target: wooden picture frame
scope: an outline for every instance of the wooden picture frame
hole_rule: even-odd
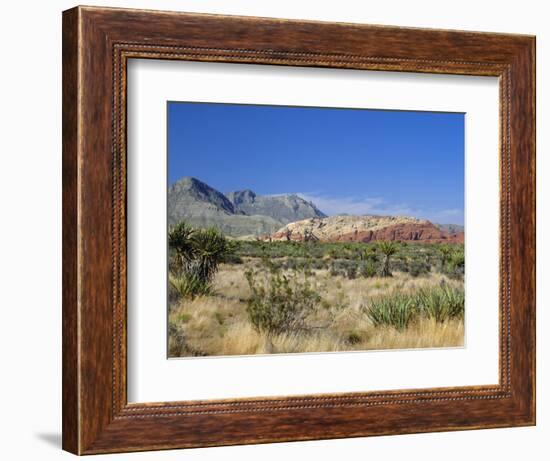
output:
[[[76,7],[63,13],[63,449],[76,454],[86,454],[393,434],[533,425],[535,421],[535,38],[530,36],[286,20],[87,7]],[[131,58],[207,61],[488,76],[500,78],[500,344],[499,357],[500,383],[496,385],[286,397],[128,404],[126,396],[126,149],[126,62]]]

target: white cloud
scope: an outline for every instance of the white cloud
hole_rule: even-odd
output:
[[[312,202],[323,212],[328,215],[345,214],[362,215],[366,214],[379,215],[392,215],[411,216],[423,219],[427,219],[435,223],[448,224],[446,223],[461,224],[463,221],[463,210],[459,209],[425,209],[414,207],[404,203],[397,204],[388,202],[382,198],[376,197],[369,197],[365,198],[357,197],[331,197],[309,192],[296,194],[304,199]]]

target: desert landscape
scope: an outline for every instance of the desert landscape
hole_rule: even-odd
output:
[[[464,229],[461,225],[435,223],[409,216],[385,216],[357,214],[326,214],[313,203],[295,194],[259,195],[250,190],[222,193],[197,178],[183,177],[173,183],[168,190],[169,297],[168,316],[169,339],[168,352],[170,357],[187,357],[316,352],[408,348],[455,347],[464,345]]]

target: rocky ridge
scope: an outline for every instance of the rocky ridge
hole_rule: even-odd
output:
[[[358,216],[338,216],[321,218],[311,218],[288,224],[275,232],[265,237],[266,240],[318,241],[325,242],[368,242],[380,240],[420,242],[429,243],[464,243],[464,232],[451,233],[441,229],[429,221],[405,216],[376,216],[372,215]]]
[[[226,195],[213,188],[207,184],[193,177],[184,177],[171,185],[168,190],[168,224],[173,225],[183,220],[196,227],[216,227],[229,236],[238,238],[246,236],[254,238],[273,232],[287,223],[313,217],[322,217],[326,216],[311,203],[294,194],[277,196],[260,196],[249,190],[231,192]]]

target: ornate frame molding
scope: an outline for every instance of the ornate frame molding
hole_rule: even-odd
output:
[[[535,242],[534,207],[534,38],[525,36],[430,30],[129,10],[81,7],[64,12],[63,23],[63,195],[64,266],[63,323],[63,445],[66,450],[80,454],[245,443],[525,425],[534,424],[534,310],[535,306],[534,275]],[[500,80],[500,132],[501,216],[499,385],[401,391],[141,404],[127,404],[126,390],[126,63],[134,58],[206,61],[497,76]],[[510,225],[520,219],[525,223],[522,229]],[[313,45],[308,36],[319,38]]]

